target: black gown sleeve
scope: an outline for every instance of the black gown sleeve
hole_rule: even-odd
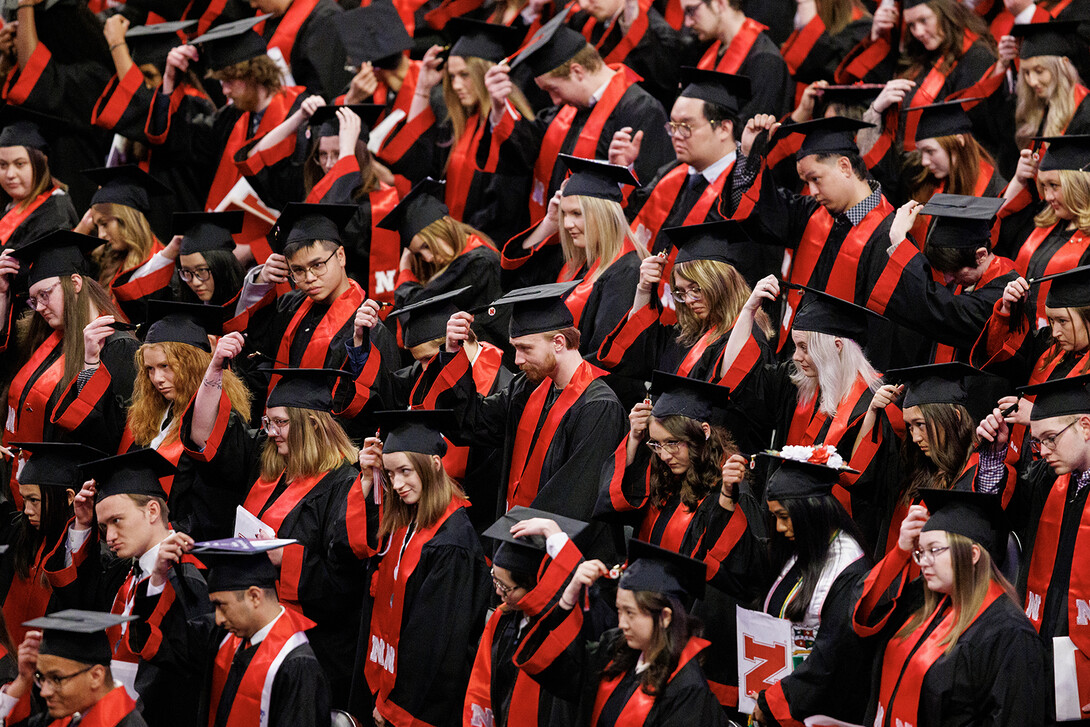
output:
[[[292,651],[282,663],[274,679],[270,704],[269,727],[326,727],[330,724],[331,706],[329,687],[310,646],[303,644]]]

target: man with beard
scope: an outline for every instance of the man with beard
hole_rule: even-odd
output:
[[[511,305],[510,339],[521,373],[505,388],[487,397],[479,394],[473,384],[471,364],[462,345],[469,337],[474,316],[466,312],[455,313],[447,323],[445,350],[424,375],[435,377],[436,407],[454,409],[457,416],[457,431],[452,432],[456,444],[502,447],[504,454],[501,482],[500,514],[518,504],[589,522],[598,493],[598,473],[627,432],[626,412],[604,379],[606,372],[583,360],[579,352],[580,335],[564,299],[575,283],[555,283],[514,290],[495,302],[494,306]],[[604,527],[591,526],[576,542],[587,556],[607,558],[615,555]]]

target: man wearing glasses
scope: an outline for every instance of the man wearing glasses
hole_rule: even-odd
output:
[[[1021,388],[1018,393],[1036,397],[1030,415],[1031,449],[1038,459],[1025,468],[1020,485],[1029,498],[1019,590],[1025,593],[1025,611],[1055,658],[1053,675],[1060,709],[1068,701],[1085,721],[1090,713],[1090,623],[1090,561],[1084,556],[1090,546],[1090,511],[1087,507],[1090,477],[1090,374]],[[977,482],[978,489],[985,487],[997,460],[1001,461],[1009,439],[1009,426],[998,408],[981,423],[977,431],[981,438],[994,444],[982,451]]]

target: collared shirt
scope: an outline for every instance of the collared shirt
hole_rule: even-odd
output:
[[[998,448],[991,446],[983,448],[980,452],[976,481],[976,491],[990,494],[997,494],[1001,483],[1006,475],[1004,463],[1006,455],[1006,447]],[[1082,472],[1072,471],[1070,479],[1074,484],[1074,489],[1070,490],[1068,496],[1073,497],[1082,491],[1090,482],[1090,470]]]
[[[751,163],[751,159],[759,162],[759,157],[748,158],[739,147],[736,150],[726,155],[706,168],[701,172],[697,172],[693,167],[689,168],[690,179],[697,174],[702,174],[709,185],[714,183],[724,172],[730,164],[734,162],[734,167],[731,173],[731,193],[732,209],[737,209],[745,193],[753,183],[760,169],[759,163]]]
[[[282,605],[279,612],[276,617],[250,637],[249,641],[251,646],[255,646],[266,638],[276,623],[285,614],[285,609]]]
[[[870,194],[863,200],[847,210],[843,214],[853,226],[858,226],[866,216],[879,205],[882,196],[880,185],[876,182],[871,181],[870,184],[872,190]]]
[[[612,80],[612,74],[609,79],[596,90],[592,95],[587,105],[589,109],[598,103],[604,94],[609,84]]]
[[[1029,24],[1033,21],[1033,17],[1036,11],[1036,5],[1032,3],[1014,17],[1014,24],[1019,25]]]
[[[694,176],[701,173],[709,184],[714,183],[730,164],[734,162],[739,155],[739,151],[732,151],[707,167],[702,171],[699,172],[694,168],[690,166],[689,171],[689,176]],[[744,163],[738,166],[745,166]]]

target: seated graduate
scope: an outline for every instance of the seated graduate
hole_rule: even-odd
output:
[[[0,199],[3,203],[3,214],[0,218],[0,249],[17,249],[57,229],[71,229],[80,220],[67,191],[67,185],[53,177],[49,165],[50,146],[38,125],[31,121],[15,121],[9,118],[0,135],[0,171],[6,172],[0,178]],[[7,173],[9,169],[17,173]]]
[[[882,633],[884,644],[872,686],[872,701],[866,724],[1030,724],[1040,722],[1049,709],[1045,648],[1018,603],[1014,589],[997,567],[1006,556],[1008,531],[998,496],[971,492],[923,489],[923,505],[914,505],[902,524],[896,546],[868,576],[863,593],[854,609],[853,626],[863,636]],[[909,556],[921,570],[922,578],[911,580]]]
[[[462,727],[494,727],[571,724],[576,720],[575,705],[546,691],[524,671],[518,669],[513,660],[514,653],[530,630],[561,594],[563,585],[582,557],[570,538],[586,527],[584,523],[530,508],[515,506],[482,534],[498,543],[492,558],[491,582],[501,602],[488,618],[475,659],[463,710]]]
[[[174,263],[174,277],[170,280],[171,297],[178,302],[207,304],[227,308],[227,313],[232,313],[242,288],[245,271],[233,252],[235,245],[232,235],[242,231],[244,214],[240,211],[214,213],[176,213],[172,223],[172,233],[180,238],[176,252],[177,257]]]
[[[579,565],[557,602],[533,626],[515,653],[515,664],[553,695],[579,704],[580,723],[608,727],[634,722],[649,726],[700,725],[727,725],[723,710],[709,688],[700,664],[700,655],[710,644],[700,637],[701,623],[688,612],[694,599],[704,594],[705,563],[634,539],[628,542],[628,563],[616,587],[616,602],[619,627],[596,633],[597,629],[584,622],[583,591],[611,571],[599,560],[588,560]]]
[[[468,518],[464,493],[443,469],[442,456],[447,452],[442,432],[452,422],[451,411],[382,411],[377,418],[387,437],[384,443],[376,437],[368,437],[360,454],[359,486],[353,485],[348,509],[355,518],[350,536],[358,555],[380,559],[375,567],[370,620],[361,626],[355,679],[364,678],[375,700],[375,723],[395,725],[426,724],[447,727],[458,725],[487,604],[487,563],[478,538]]]
[[[180,533],[177,543],[160,550],[152,579],[164,578],[186,553],[192,553],[207,565],[208,598],[215,613],[188,622],[185,647],[178,658],[201,677],[190,697],[199,704],[197,719],[192,723],[214,727],[327,727],[330,723],[330,695],[328,682],[305,633],[315,624],[296,610],[283,606],[277,594],[279,572],[269,555],[286,545],[282,542],[267,543],[238,538],[195,543],[190,537]],[[134,611],[142,616],[157,606],[154,598],[138,598]],[[133,625],[132,641],[147,637],[145,630]]]
[[[154,636],[139,645],[129,640],[131,631],[127,622],[111,628],[108,633],[113,655],[111,673],[139,702],[140,710],[153,725],[193,725],[196,708],[184,692],[191,686],[192,675],[172,657],[186,638],[184,622],[205,604],[207,590],[197,562],[189,558],[170,574],[170,579],[153,584],[150,579],[159,550],[177,539],[169,523],[169,512],[160,479],[173,473],[173,466],[154,450],[146,449],[86,463],[82,471],[91,478],[74,498],[74,515],[64,546],[56,548],[45,565],[53,590],[51,608],[75,607],[109,611],[114,614],[130,615],[137,595],[160,595],[157,608],[147,615],[144,625]],[[100,555],[100,541],[116,556],[108,559]]]
[[[20,649],[20,678],[14,683],[29,692],[31,682],[40,689],[40,694],[48,709],[19,724],[29,727],[70,725],[77,714],[81,723],[101,727],[148,727],[133,699],[112,672],[110,633],[133,620],[134,616],[70,609],[26,622],[23,626],[32,629]],[[8,692],[7,696],[18,697],[17,690]],[[24,664],[29,673],[23,677]]]

